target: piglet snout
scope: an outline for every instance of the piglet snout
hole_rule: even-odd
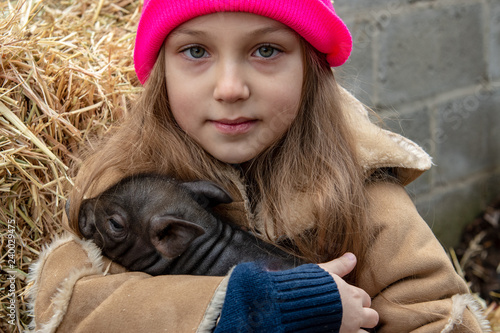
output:
[[[198,237],[205,233],[203,228],[192,222],[187,221],[171,216],[154,216],[150,222],[150,234],[151,242],[155,247],[164,257],[173,258],[180,256],[190,245]]]

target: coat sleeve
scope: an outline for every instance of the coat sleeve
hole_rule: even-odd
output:
[[[306,332],[338,332],[342,319],[342,309],[339,291],[331,275],[315,264],[308,264],[284,271],[270,271],[255,263],[246,263],[238,265],[225,277],[167,275],[154,277],[141,272],[130,272],[102,257],[99,249],[91,242],[69,236],[53,242],[42,254],[30,273],[31,285],[30,298],[34,313],[33,329],[37,332],[165,332],[219,332],[233,332],[236,326],[244,331],[261,332],[286,332],[300,330]]]
[[[373,300],[372,305],[381,317],[376,332],[489,332],[488,322],[483,317],[475,300],[469,293],[465,282],[455,271],[444,250],[426,223],[419,215],[413,203],[402,186],[387,182],[379,182],[366,186],[369,198],[368,220],[374,231],[374,237],[368,247],[367,256],[358,285],[369,293]]]
[[[48,248],[44,250],[36,264],[32,267],[30,297],[34,320],[31,327],[37,332],[163,332],[167,329],[172,332],[193,332],[200,330],[209,315],[207,311],[225,280],[225,277],[185,276],[159,276],[155,277],[139,272],[127,272],[121,267],[102,258],[99,251],[92,243],[74,238],[70,236],[53,242]]]
[[[338,332],[341,326],[343,310],[339,291],[331,275],[316,264],[305,264],[292,269],[280,271],[270,271],[259,264],[251,262],[237,265],[230,275],[227,292],[219,321],[214,333],[234,332],[237,326],[239,332],[267,333],[302,332]]]

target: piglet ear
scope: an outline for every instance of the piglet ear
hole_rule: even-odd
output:
[[[158,216],[152,218],[150,232],[151,242],[162,255],[168,258],[174,258],[180,256],[190,245],[198,237],[205,233],[204,229],[196,224],[169,216],[165,217]]]
[[[200,180],[201,181],[184,182],[180,184],[182,186],[187,189],[193,197],[199,204],[205,208],[212,207],[221,204],[225,204],[230,203],[233,201],[231,197],[227,191],[218,185],[212,182],[208,181]]]
[[[96,224],[95,226],[96,221],[95,217],[94,200],[90,199],[85,199],[87,200],[83,200],[79,210],[78,223],[79,229],[82,235],[87,239],[92,238],[96,230]]]

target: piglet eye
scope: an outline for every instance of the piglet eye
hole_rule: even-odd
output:
[[[108,221],[108,223],[113,230],[117,232],[119,232],[123,231],[124,227],[123,225],[118,222],[113,218],[109,218]]]

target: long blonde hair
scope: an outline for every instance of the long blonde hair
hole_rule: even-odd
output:
[[[253,226],[262,237],[276,242],[285,238],[290,246],[288,250],[313,262],[324,262],[349,251],[357,255],[359,262],[363,262],[364,250],[368,237],[365,214],[364,179],[362,170],[356,159],[353,138],[347,125],[336,81],[324,55],[320,54],[309,44],[302,39],[305,68],[302,96],[298,115],[285,135],[245,165],[243,174],[251,207],[258,225]],[[144,91],[131,112],[91,153],[84,161],[75,180],[75,187],[70,196],[71,203],[69,221],[70,228],[78,234],[78,211],[84,196],[104,190],[111,173],[117,178],[143,172],[160,172],[183,180],[206,179],[219,183],[237,198],[241,184],[232,166],[219,161],[207,153],[178,126],[170,109],[166,91],[165,52],[163,46],[145,86]],[[357,274],[352,275],[353,282]]]

